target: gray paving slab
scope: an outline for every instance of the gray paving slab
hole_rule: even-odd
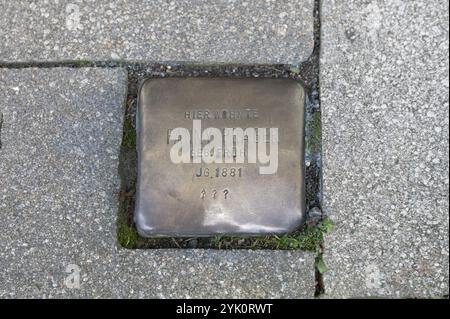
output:
[[[437,297],[449,294],[449,81],[448,47],[449,31],[448,0],[385,1],[335,1],[323,1],[322,19],[321,94],[323,114],[324,190],[323,208],[336,223],[335,231],[326,237],[324,258],[329,270],[324,277],[327,297]]]
[[[251,0],[247,1],[225,0],[185,0],[177,1],[155,0],[120,1],[116,0],[101,1],[83,0],[36,1],[18,0],[14,1],[0,0],[0,61],[11,62],[83,60],[98,61],[176,61],[202,63],[269,63],[296,64],[307,59],[313,50],[313,0]]]
[[[119,247],[116,238],[116,224],[119,186],[118,169],[118,157],[127,84],[127,75],[124,69],[78,68],[0,69],[0,111],[4,117],[1,131],[0,168],[0,298],[23,297],[112,297],[134,298],[259,297],[312,298],[314,294],[314,254],[305,252],[265,251],[169,250],[129,250]]]

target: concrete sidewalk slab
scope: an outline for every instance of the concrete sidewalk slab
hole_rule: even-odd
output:
[[[313,51],[313,0],[270,0],[246,1],[224,0],[190,0],[172,1],[160,0],[146,1],[142,0],[130,1],[108,0],[109,1],[68,0],[37,2],[0,0],[0,62],[30,62],[79,60],[100,61],[118,60],[123,61],[167,62],[174,61],[194,63],[296,64],[306,60]]]
[[[449,63],[448,56],[449,42],[448,1],[437,0],[393,1],[335,1],[323,1],[322,19],[321,94],[323,117],[323,160],[324,188],[323,209],[336,223],[335,231],[326,237],[324,258],[329,271],[325,273],[325,287],[328,297],[440,297],[449,294]]]

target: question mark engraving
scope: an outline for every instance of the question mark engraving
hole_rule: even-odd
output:
[[[224,197],[226,200],[229,192],[228,189],[226,189],[222,192],[224,193]]]
[[[213,193],[212,197],[215,199],[216,198],[217,190],[213,190],[212,193]]]
[[[206,195],[206,192],[204,188],[201,192],[201,199],[204,199]]]

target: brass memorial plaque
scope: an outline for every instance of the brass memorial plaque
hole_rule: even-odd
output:
[[[146,237],[163,235],[174,236],[211,236],[220,234],[237,235],[259,235],[288,233],[297,229],[305,217],[304,156],[304,90],[296,81],[284,79],[170,78],[145,80],[140,90],[137,122],[138,172],[137,194],[134,219],[139,233]]]

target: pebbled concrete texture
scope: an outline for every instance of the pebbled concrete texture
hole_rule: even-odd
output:
[[[323,118],[323,170],[324,178],[323,209],[336,223],[335,231],[326,237],[324,258],[329,270],[324,275],[326,297],[340,298],[377,296],[382,297],[440,297],[449,293],[449,66],[448,58],[449,40],[448,0],[385,1],[335,1],[323,1],[322,15],[321,95]]]
[[[306,252],[266,251],[164,250],[128,250],[118,247],[116,239],[116,225],[119,187],[118,158],[127,85],[127,72],[120,68],[49,68],[45,69],[28,68],[24,69],[0,69],[0,111],[3,115],[3,125],[1,130],[0,171],[0,298],[44,297],[49,298],[65,297],[106,298],[197,298],[202,297],[283,298],[313,298],[315,289],[314,266],[314,254]]]
[[[179,1],[155,0],[122,1],[62,0],[35,1],[19,0],[14,1],[0,0],[0,62],[27,62],[80,60],[103,61],[117,60],[126,61],[164,62],[173,61],[201,63],[252,63],[296,64],[306,60],[313,51],[313,0],[250,0],[246,1],[228,0],[183,0]]]

